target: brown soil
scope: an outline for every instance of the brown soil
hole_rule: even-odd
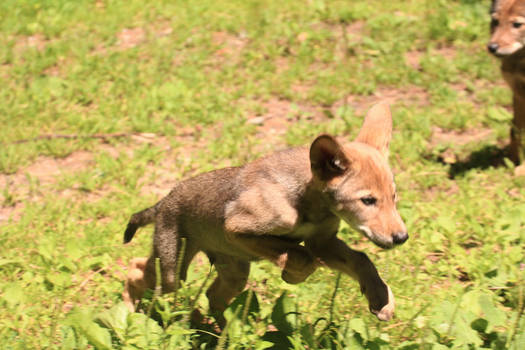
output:
[[[24,50],[27,48],[35,48],[39,51],[43,51],[45,48],[48,42],[42,34],[34,34],[36,35],[28,36],[24,36],[17,39],[15,45],[15,50],[20,51]]]
[[[399,103],[423,106],[428,105],[429,101],[428,93],[422,88],[414,86],[409,87],[404,87],[400,89],[386,87],[378,88],[373,95],[369,95],[365,96],[361,95],[348,95],[346,98],[336,102],[331,108],[332,114],[335,114],[338,109],[345,104],[350,107],[355,111],[357,115],[362,115],[374,104],[381,101],[386,101],[391,104],[401,102]]]
[[[211,40],[213,45],[217,47],[217,49],[215,52],[215,57],[221,62],[227,59],[238,59],[243,49],[248,43],[247,38],[243,34],[235,35],[222,31],[212,33],[212,37]]]
[[[405,60],[407,65],[417,70],[421,69],[420,62],[422,57],[425,53],[416,49],[415,51],[410,51],[405,54]],[[448,60],[453,60],[456,55],[456,49],[452,47],[443,47],[437,48],[432,50],[432,54],[442,56]]]
[[[24,207],[21,201],[25,199],[34,200],[41,198],[49,187],[56,182],[58,176],[64,173],[74,173],[85,169],[92,163],[93,157],[92,153],[83,151],[73,153],[69,156],[62,159],[58,159],[47,157],[40,157],[32,164],[10,175],[0,175],[0,188],[6,189],[13,198],[14,203],[10,205],[6,204],[7,198],[0,192],[0,222],[11,218],[15,220],[19,218]]]
[[[432,129],[431,146],[435,146],[439,144],[447,143],[451,143],[457,145],[463,145],[474,142],[478,142],[487,138],[492,134],[492,130],[488,129],[471,129],[463,131],[449,130],[445,130],[439,127],[435,126]]]
[[[175,150],[171,147],[170,140],[166,137],[162,137],[154,134],[144,133],[131,136],[132,142],[124,146],[116,147],[108,143],[102,143],[97,146],[97,150],[92,152],[82,151],[75,152],[64,158],[39,157],[29,166],[19,169],[16,173],[8,175],[0,174],[0,189],[6,189],[11,197],[9,203],[3,192],[0,191],[0,222],[11,219],[16,221],[20,218],[26,201],[37,201],[53,191],[61,197],[66,198],[77,198],[82,201],[93,202],[103,198],[111,189],[102,188],[91,192],[86,192],[76,188],[59,190],[54,186],[63,174],[72,174],[84,171],[94,164],[94,152],[106,152],[115,159],[124,153],[131,157],[135,149],[146,143],[154,145],[165,152],[165,156],[160,165],[149,165],[144,177],[139,180],[142,194],[154,194],[160,196],[167,194],[176,180],[174,174],[181,171],[176,168],[181,162],[185,164],[191,162],[192,155],[205,147],[205,142],[195,139],[194,133],[199,131],[199,127],[184,129],[174,138],[182,145]]]
[[[145,41],[146,37],[146,31],[142,28],[139,27],[135,28],[126,28],[116,35],[118,40],[116,45],[121,49],[129,49],[134,47]]]

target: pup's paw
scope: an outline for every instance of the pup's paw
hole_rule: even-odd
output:
[[[379,311],[373,310],[371,307],[370,310],[371,312],[376,315],[377,318],[382,321],[390,321],[394,315],[395,303],[394,297],[392,292],[389,286],[387,284],[386,286],[388,290],[388,303],[382,307]]]
[[[385,321],[389,321],[393,316],[395,307],[395,303],[393,294],[390,288],[384,281],[379,278],[365,285],[362,285],[361,289],[367,298],[369,302],[369,308],[370,312],[376,315],[379,320]]]
[[[147,258],[133,258],[130,263],[124,290],[122,294],[124,302],[130,312],[134,312],[136,309],[138,302],[139,302],[146,287],[144,279],[144,274]]]
[[[123,299],[124,303],[130,312],[135,312],[136,310],[136,306],[138,302],[133,297],[130,292],[128,284],[126,282],[126,286],[122,294]]]
[[[514,175],[517,177],[524,176],[525,178],[525,164],[518,165],[520,166],[515,167],[514,171]]]

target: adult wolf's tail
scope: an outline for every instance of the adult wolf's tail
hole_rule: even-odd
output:
[[[124,236],[124,243],[127,243],[131,241],[134,235],[138,228],[146,225],[153,222],[156,212],[156,207],[154,206],[143,210],[132,215],[125,231]]]

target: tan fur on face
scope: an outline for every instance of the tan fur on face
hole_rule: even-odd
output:
[[[382,246],[388,247],[392,246],[392,236],[397,233],[406,231],[406,228],[396,209],[395,197],[395,186],[392,173],[384,156],[375,149],[363,143],[355,142],[345,146],[345,152],[352,165],[348,175],[331,182],[330,187],[334,189],[337,195],[342,203],[336,210],[338,215],[370,239]],[[372,196],[377,199],[377,205],[370,207],[363,205],[361,197]]]
[[[498,48],[495,54],[501,56],[506,56],[514,54],[523,48],[525,44],[525,1],[521,0],[500,0],[494,2],[491,11],[491,16],[494,25],[492,25],[491,30],[492,35],[490,41],[490,43],[498,44]],[[512,27],[515,22],[523,23],[522,27],[518,28]]]

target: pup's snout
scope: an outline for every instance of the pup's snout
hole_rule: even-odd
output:
[[[496,53],[499,47],[500,46],[496,43],[492,42],[487,45],[487,47],[488,51],[493,54]]]
[[[401,244],[405,242],[409,237],[407,233],[405,232],[396,232],[398,233],[394,233],[392,237],[393,237],[393,243],[396,244]]]

